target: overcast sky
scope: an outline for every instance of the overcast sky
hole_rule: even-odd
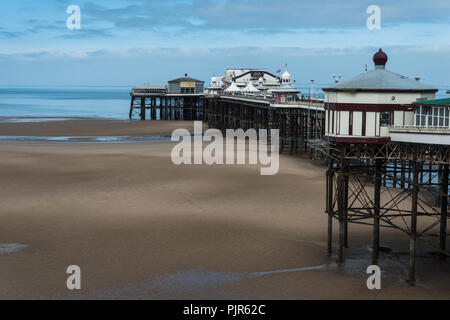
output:
[[[424,82],[438,86],[450,86],[450,0],[421,1],[359,0],[117,0],[102,1],[70,0],[42,0],[38,1],[2,0],[0,6],[0,85],[136,85],[144,83],[162,83],[185,73],[207,81],[213,73],[222,75],[227,67],[265,68],[272,72],[287,65],[299,85],[313,79],[320,83],[329,83],[333,73],[341,73],[348,78],[363,72],[365,64],[373,69],[372,55],[380,46],[388,53],[390,70],[412,77],[420,76]],[[78,5],[81,9],[81,30],[69,30],[66,26],[67,15],[66,10],[69,5]],[[369,30],[365,24],[369,15],[365,12],[369,5],[378,5],[381,9],[381,30]]]

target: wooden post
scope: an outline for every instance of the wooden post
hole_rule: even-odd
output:
[[[419,185],[418,187],[419,179],[419,164],[417,161],[413,161],[413,181],[412,204],[411,216],[410,237],[410,241],[409,264],[408,281],[411,286],[415,286],[416,277],[415,279],[416,260],[415,262],[416,254],[417,230],[417,209],[418,205]]]
[[[445,255],[446,247],[447,229],[448,207],[448,187],[449,165],[445,163],[442,167],[441,190],[441,213],[440,236],[440,248],[441,252],[440,256],[442,260],[446,260],[446,253]]]
[[[382,160],[377,159],[375,163],[375,183],[374,190],[375,188],[374,195],[374,210],[373,233],[372,257],[372,264],[377,266],[378,262],[380,242],[379,238],[380,236],[380,204],[381,190],[381,186],[382,172],[381,174],[382,166]]]

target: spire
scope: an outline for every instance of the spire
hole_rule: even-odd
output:
[[[291,78],[291,76],[289,72],[288,71],[287,66],[287,62],[285,65],[286,69],[285,73],[282,76],[282,83],[283,85],[288,84],[290,84]]]

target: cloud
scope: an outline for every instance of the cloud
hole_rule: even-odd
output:
[[[4,39],[8,39],[17,38],[21,36],[22,34],[23,33],[19,32],[3,31],[0,31],[0,38]]]
[[[395,25],[405,23],[425,23],[450,22],[448,14],[450,10],[450,2],[446,0],[434,0],[432,5],[421,0],[396,1],[384,0],[348,0],[344,1],[324,0],[319,4],[314,0],[245,0],[201,0],[183,1],[177,0],[167,1],[137,0],[125,6],[114,8],[103,6],[89,2],[84,5],[83,12],[93,19],[97,19],[111,23],[118,28],[156,30],[163,32],[165,28],[180,29],[187,32],[210,30],[239,30],[247,32],[275,33],[301,29],[365,28],[368,15],[365,11],[369,5],[375,4],[381,7],[382,22],[387,25]]]
[[[114,37],[114,35],[110,28],[81,28],[83,29],[75,30],[69,30],[65,31],[65,33],[57,37],[60,37],[58,38],[71,39],[78,39],[99,38],[99,37],[106,38],[110,38]]]

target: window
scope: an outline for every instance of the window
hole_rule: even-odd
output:
[[[432,110],[433,110],[432,114],[433,122],[433,126],[436,127],[448,127],[449,125],[449,109],[446,107],[433,107]],[[430,117],[431,119],[431,114]]]
[[[195,88],[186,87],[182,87],[181,90],[181,94],[194,94],[195,92]]]
[[[380,112],[380,125],[382,126],[386,126],[393,125],[394,121],[393,122],[393,117],[394,119],[393,112],[391,111]]]
[[[438,108],[432,108],[433,112],[433,126],[436,127],[438,126],[439,112]]]
[[[416,126],[422,127],[426,126],[426,109],[422,106],[420,106],[420,107],[416,109]],[[428,125],[431,125],[430,119],[429,117]]]
[[[449,108],[445,108],[444,113],[444,125],[445,127],[449,127],[449,117],[450,119],[449,112],[450,114]]]
[[[427,108],[420,106],[416,111],[416,126],[441,127],[449,127],[449,107],[431,107]]]

